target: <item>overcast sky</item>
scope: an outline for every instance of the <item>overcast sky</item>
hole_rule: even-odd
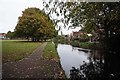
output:
[[[24,11],[26,8],[31,7],[36,7],[42,9],[43,8],[42,4],[43,4],[42,0],[0,0],[0,33],[7,33],[10,29],[10,31],[14,31],[16,25],[18,20],[18,17],[21,16],[23,10]],[[67,29],[63,29],[63,33],[65,34],[69,34],[69,33],[73,31],[71,30],[68,31]],[[78,30],[77,31],[79,30],[79,28],[74,31]]]

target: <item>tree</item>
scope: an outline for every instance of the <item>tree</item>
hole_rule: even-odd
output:
[[[15,33],[10,31],[8,31],[6,37],[11,39],[15,38]]]
[[[119,11],[120,6],[120,2],[115,2],[117,3],[82,3],[81,6],[82,11],[80,12],[81,16],[81,17],[83,20],[85,25],[88,25],[84,27],[84,28],[93,30],[98,33],[100,38],[100,42],[102,45],[102,47],[104,51],[105,56],[104,57],[104,73],[103,71],[104,76],[107,76],[111,74],[111,72],[114,76],[112,77],[116,78],[116,77],[120,71],[117,67],[119,66],[120,68],[120,64],[118,62],[116,65],[116,60],[118,59],[119,61],[118,57],[120,57],[120,44],[119,46],[120,42],[120,22],[119,24],[120,18],[119,19],[120,15],[120,9]],[[113,66],[117,65],[115,66],[117,66],[114,70],[113,67]],[[113,55],[110,57],[108,56]],[[113,70],[111,70],[112,68]]]
[[[120,39],[119,34],[120,36],[119,32],[120,28],[119,29],[120,22],[119,24],[120,19],[117,17],[120,17],[120,13],[119,15],[120,11],[119,9],[120,7],[120,2],[115,2],[117,3],[81,3],[81,7],[82,11],[78,13],[82,14],[81,15],[82,21],[84,21],[85,27],[83,29],[91,31],[93,30],[98,32],[100,36],[101,41],[103,42],[103,46],[105,46],[104,49],[109,50],[120,50],[118,49],[119,48],[120,48],[119,45],[118,45],[118,48],[116,48],[114,48],[115,46],[116,45],[119,44],[119,39]],[[115,41],[112,40],[114,39]]]
[[[61,9],[59,9],[61,13],[59,13],[64,15],[64,19],[59,20],[67,24],[71,23],[71,26],[74,27],[82,27],[82,28],[84,31],[98,33],[100,40],[102,47],[105,55],[104,58],[105,63],[104,61],[103,67],[104,71],[103,72],[103,76],[106,77],[112,74],[112,76],[113,78],[109,78],[113,80],[114,79],[116,80],[117,79],[115,78],[120,79],[119,76],[120,71],[118,67],[120,67],[120,64],[115,62],[119,61],[120,53],[120,19],[120,2],[103,2],[99,3],[95,2],[91,3],[91,2],[86,3],[74,2],[57,2],[55,6],[57,6],[58,7],[53,7],[50,12],[55,12],[57,14],[55,9],[59,7]],[[116,66],[116,68],[114,69],[110,66]],[[91,73],[87,76],[89,77]],[[84,26],[80,25],[83,24]],[[88,71],[90,71],[89,69]],[[94,73],[93,71],[92,73]],[[101,76],[100,74],[99,76]],[[57,20],[56,21],[57,23]],[[89,68],[89,65],[88,66]],[[85,69],[86,71],[86,68]]]
[[[116,45],[119,46],[120,42],[119,43],[120,37],[119,38],[120,32],[120,22],[119,24],[120,18],[120,2],[113,2],[115,3],[107,2],[108,3],[104,2],[100,3],[96,2],[87,2],[89,3],[83,2],[85,3],[81,2],[57,2],[53,0],[53,2],[50,2],[45,4],[48,5],[45,9],[49,9],[49,10],[48,14],[52,15],[52,13],[56,13],[57,16],[64,15],[64,19],[60,19],[60,20],[55,19],[57,23],[58,22],[60,21],[62,22],[66,25],[70,23],[70,26],[68,27],[82,27],[83,30],[89,33],[97,33],[97,34],[99,37],[100,41],[103,45],[105,50],[111,49],[115,49],[119,50],[120,47],[117,48],[115,47]],[[50,8],[48,7],[53,3],[54,7]]]
[[[53,37],[56,30],[55,29],[54,22],[50,19],[48,15],[46,15],[44,11],[42,11],[37,8],[27,8],[29,9],[25,9],[23,12],[22,16],[20,17],[19,18],[18,23],[15,29],[15,33],[16,33],[18,37],[25,37],[29,38],[27,39],[32,38],[32,41],[39,41],[40,38],[42,40],[43,39],[45,40]]]

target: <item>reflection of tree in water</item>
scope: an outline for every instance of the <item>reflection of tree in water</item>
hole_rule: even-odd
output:
[[[89,58],[89,63],[84,62],[83,65],[80,66],[80,69],[75,69],[77,68],[73,67],[72,68],[70,71],[70,79],[75,80],[77,79],[82,80],[120,80],[120,68],[119,70],[120,66],[120,63],[117,62],[120,61],[120,56],[117,54],[118,55],[114,54],[109,54],[111,53],[107,54],[109,53],[104,54],[104,57],[103,55],[99,55],[99,57],[97,53],[100,53],[98,52],[96,53],[92,53],[90,57]]]
[[[70,72],[70,78],[72,79],[77,78],[85,80],[83,79],[89,79],[87,80],[91,79],[90,80],[100,79],[102,77],[103,71],[103,64],[102,64],[98,61],[91,61],[91,59],[89,63],[85,63],[84,61],[84,63],[81,67],[80,65],[80,69],[76,69],[73,67]]]

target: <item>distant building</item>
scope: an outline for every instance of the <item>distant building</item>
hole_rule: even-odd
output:
[[[6,39],[6,33],[0,33],[0,39]]]
[[[71,36],[72,39],[79,38],[83,35],[87,35],[87,33],[82,30],[77,31],[79,32],[72,32],[70,36]]]

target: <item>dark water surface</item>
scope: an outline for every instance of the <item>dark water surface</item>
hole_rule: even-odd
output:
[[[105,80],[103,79],[110,80],[120,80],[120,55],[119,51],[118,53],[111,53],[110,51],[106,51],[110,53],[104,53],[104,54],[100,51],[96,50],[96,51],[83,50],[80,48],[70,46],[72,45],[58,44],[57,50],[59,55],[62,67],[65,72],[66,75],[69,79],[70,75],[70,71],[72,68],[73,67],[81,69],[80,68],[86,73],[84,74],[90,77],[86,79],[89,80]],[[91,78],[91,75],[93,79],[89,79]],[[86,77],[85,75],[84,77]],[[81,80],[83,80],[82,78]]]

